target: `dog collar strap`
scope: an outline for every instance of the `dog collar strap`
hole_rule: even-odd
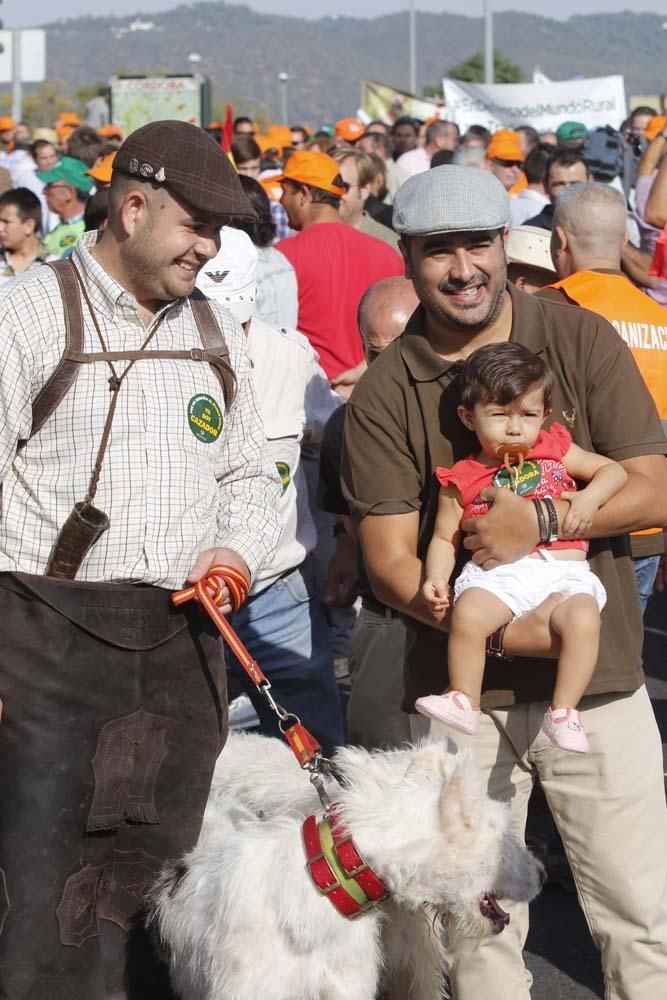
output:
[[[348,838],[347,842],[352,848],[359,864],[351,869],[356,874],[350,875],[343,864],[337,852],[332,825],[327,817],[318,824],[316,817],[311,814],[303,823],[303,836],[308,870],[315,885],[322,894],[327,896],[338,911],[347,918],[351,919],[366,911],[387,895],[387,891],[380,881],[367,867]],[[367,871],[373,877],[364,881],[373,894],[367,892],[362,880]],[[352,856],[346,851],[349,863]]]
[[[362,858],[345,828],[339,812],[336,806],[332,806],[329,815],[329,821],[333,838],[334,847],[337,857],[347,876],[355,880],[358,885],[363,889],[368,898],[374,902],[380,901],[388,896],[388,889]]]

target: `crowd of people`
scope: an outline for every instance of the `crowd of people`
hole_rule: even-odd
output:
[[[556,130],[460,128],[452,121],[342,119],[326,129],[273,124],[264,134],[248,116],[236,117],[228,150],[223,123],[153,122],[123,138],[100,93],[81,118],[67,113],[46,129],[0,118],[0,484],[0,601],[6,626],[0,642],[0,994],[10,999],[139,996],[123,985],[125,937],[162,862],[195,845],[231,702],[233,723],[281,736],[278,717],[196,607],[171,608],[171,593],[223,564],[244,578],[249,595],[241,607],[221,584],[219,606],[270,681],[274,700],[304,724],[329,755],[344,741],[389,748],[425,734],[472,748],[491,795],[510,802],[514,828],[522,836],[532,785],[539,778],[557,825],[602,963],[610,1000],[655,1000],[667,986],[667,831],[661,743],[641,671],[642,616],[656,584],[667,521],[667,116],[638,107],[618,131],[563,121]],[[528,908],[519,904],[497,942],[450,939],[450,981],[456,1000],[492,993],[499,1000],[528,1000],[531,981],[521,958]]]

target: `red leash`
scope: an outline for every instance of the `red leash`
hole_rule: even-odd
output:
[[[172,597],[173,602],[177,607],[190,600],[197,598],[220,632],[243,668],[258,690],[266,699],[272,711],[278,716],[280,728],[302,768],[306,767],[321,754],[321,746],[302,724],[297,716],[288,712],[274,700],[270,692],[271,685],[258,664],[238,637],[228,620],[219,610],[223,597],[223,587],[227,586],[233,611],[238,610],[248,597],[248,584],[242,573],[230,566],[218,565],[211,568],[208,575],[190,587],[174,593]]]
[[[331,806],[322,781],[322,773],[331,767],[322,754],[320,745],[294,714],[288,712],[274,700],[270,692],[271,684],[219,608],[223,601],[223,586],[228,588],[233,612],[242,606],[248,595],[248,584],[244,576],[233,567],[222,565],[212,568],[207,576],[192,586],[172,594],[173,603],[177,606],[196,598],[211,618],[245,671],[278,718],[280,728],[302,768],[309,770],[312,782],[317,791],[325,811],[325,822],[329,823],[333,839],[333,849],[346,876],[354,880],[365,896],[366,903],[358,903],[341,884],[322,851],[320,827],[314,815],[304,820],[303,831],[308,870],[315,885],[344,917],[353,918],[388,896],[386,887],[364,861],[344,828],[341,818],[335,806]]]

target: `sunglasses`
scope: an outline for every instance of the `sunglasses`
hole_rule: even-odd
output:
[[[510,160],[497,158],[494,158],[494,162],[503,167],[509,168],[514,167],[521,168],[523,165],[523,161]]]

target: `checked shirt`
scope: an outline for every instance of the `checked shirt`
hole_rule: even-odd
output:
[[[143,358],[134,365],[122,385],[94,505],[107,512],[111,525],[88,553],[76,577],[82,581],[136,582],[174,589],[182,586],[200,552],[213,546],[230,547],[244,559],[253,575],[274,550],[280,533],[277,505],[280,489],[275,468],[266,457],[263,428],[254,395],[243,329],[229,312],[211,303],[226,340],[237,379],[237,397],[226,415],[221,387],[208,363],[185,360],[150,360],[150,350],[181,350],[202,347],[188,300],[182,299],[164,305],[147,329],[139,317],[136,300],[102,269],[89,253],[98,235],[93,233],[82,236],[72,257],[87,289],[108,351],[138,350],[153,327],[164,317]],[[44,426],[17,455],[17,441],[30,435],[33,400],[58,363],[65,345],[64,313],[55,274],[45,266],[0,290],[0,481],[3,487],[0,514],[0,570],[43,574],[53,543],[76,501],[84,500],[108,410],[110,369],[105,361],[81,365],[77,381]],[[102,351],[87,306],[83,303],[84,352]],[[128,363],[121,361],[114,364],[120,376]]]

